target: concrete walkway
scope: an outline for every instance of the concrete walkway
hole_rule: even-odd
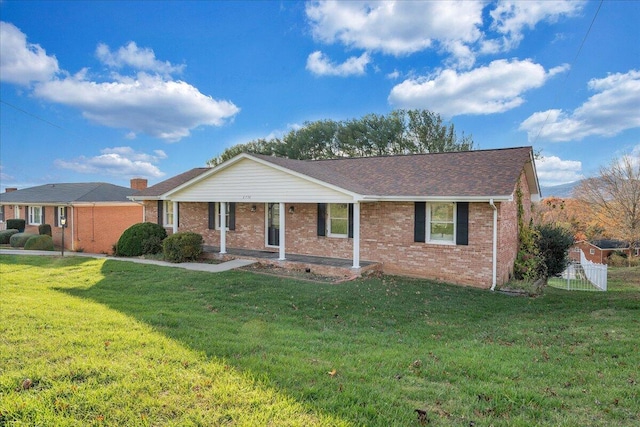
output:
[[[218,264],[200,263],[189,262],[183,263],[172,263],[164,261],[135,258],[107,256],[102,254],[93,254],[65,251],[64,256],[73,256],[112,260],[154,265],[177,268],[181,268],[194,271],[201,271],[214,273],[219,272],[226,271],[242,267],[256,263],[258,261],[243,259],[236,259]],[[30,255],[53,256],[61,256],[60,251],[45,251],[27,250],[5,249],[0,249],[0,255]]]

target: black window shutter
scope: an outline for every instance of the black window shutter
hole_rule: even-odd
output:
[[[41,222],[42,224],[46,224],[45,215],[46,207],[44,206],[41,207],[42,215]]]
[[[353,215],[354,213],[353,208],[353,204],[351,203],[349,204],[348,205],[348,236],[349,238],[353,238]]]
[[[157,203],[157,222],[159,225],[163,225],[164,224],[163,219],[163,202],[162,200],[158,200]]]
[[[211,229],[215,229],[215,203],[213,202],[209,202],[208,205],[208,228]]]
[[[69,222],[68,211],[68,207],[64,207],[64,216],[66,220],[66,223],[65,228],[68,227]]]
[[[425,242],[426,238],[426,202],[415,202],[414,209],[415,209],[414,228],[414,242]]]
[[[317,235],[320,236],[325,236],[326,234],[326,215],[327,207],[326,203],[318,203],[317,229]]]
[[[456,225],[456,245],[468,245],[468,231],[469,203],[467,202],[457,202]]]
[[[59,209],[56,205],[56,207],[54,207],[54,226],[57,227],[60,225],[59,222],[59,215],[58,213]]]
[[[229,230],[235,230],[235,209],[236,205],[235,202],[229,202]]]

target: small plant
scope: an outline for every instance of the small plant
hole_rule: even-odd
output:
[[[35,250],[54,251],[54,246],[53,241],[51,236],[45,234],[43,235],[35,235],[29,238],[26,242],[24,246],[24,250]]]
[[[172,235],[166,238],[163,243],[163,248],[164,258],[168,261],[178,263],[197,259],[201,255],[202,251],[203,238],[200,234],[189,232],[180,232]]]
[[[0,231],[0,244],[8,244],[10,243],[10,239],[12,235],[19,233],[20,232],[16,229],[6,229],[8,230],[4,230]]]
[[[20,233],[24,232],[26,224],[26,223],[25,219],[8,219],[6,222],[7,226],[7,229],[17,229]]]
[[[115,249],[115,254],[121,256],[140,256],[149,253],[157,253],[161,251],[163,247],[157,243],[163,241],[167,236],[166,230],[160,225],[154,223],[147,222],[135,224],[124,231],[117,243]]]
[[[40,236],[41,235],[45,235],[52,236],[52,232],[51,225],[49,224],[40,224],[38,228]]]
[[[13,234],[10,238],[10,243],[11,247],[18,248],[23,248],[28,240],[32,237],[35,236],[39,236],[38,235],[30,233],[15,233],[17,234]]]

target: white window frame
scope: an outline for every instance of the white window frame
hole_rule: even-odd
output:
[[[427,203],[426,208],[426,243],[438,244],[447,245],[456,245],[457,225],[457,220],[456,216],[457,214],[457,207],[456,203],[444,202],[434,202],[432,203]],[[451,240],[447,240],[432,238],[431,233],[431,228],[432,222],[436,222],[431,220],[432,212],[433,208],[438,205],[452,205],[452,216],[451,221],[437,221],[438,223],[449,224],[453,224],[453,234]]]
[[[327,227],[327,236],[331,237],[344,238],[348,238],[349,220],[349,203],[329,203],[327,207],[327,219],[326,223]],[[332,221],[334,218],[337,220],[345,220],[347,224],[347,232],[343,234],[341,233],[331,233],[332,227]],[[346,217],[335,217],[332,214],[332,206],[337,205],[346,205]]]
[[[42,220],[43,208],[42,206],[29,206],[28,214],[29,220],[29,225],[40,225],[42,224]],[[37,222],[35,217],[36,210],[38,211],[38,215]]]
[[[215,229],[220,231],[221,227],[221,213],[220,211],[221,207],[221,203],[219,202],[215,202]],[[226,204],[225,222],[226,226],[225,228],[228,232],[229,229],[230,213],[230,204],[228,201]]]
[[[61,221],[60,223],[61,218],[65,216],[65,206],[58,206],[56,207],[57,211],[57,222],[56,227],[61,228],[62,228]],[[67,220],[68,222],[68,217]]]
[[[5,205],[1,205],[0,208],[0,223],[4,223],[5,221],[5,216],[6,210]]]
[[[594,248],[590,248],[590,255],[595,255],[595,250]]]
[[[18,205],[14,205],[14,219],[21,219],[20,216],[20,206]]]
[[[167,200],[163,201],[163,226],[167,227],[172,226],[173,226],[174,219],[173,204],[174,202],[170,200]]]

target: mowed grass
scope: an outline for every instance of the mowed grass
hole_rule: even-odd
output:
[[[1,255],[0,260],[0,425],[234,426],[421,426],[416,409],[427,411],[422,425],[522,426],[543,425],[636,426],[640,418],[640,269],[610,269],[609,293],[571,292],[548,288],[543,298],[513,297],[486,291],[395,277],[359,280],[336,285],[304,282],[244,272],[213,274],[109,260]]]

